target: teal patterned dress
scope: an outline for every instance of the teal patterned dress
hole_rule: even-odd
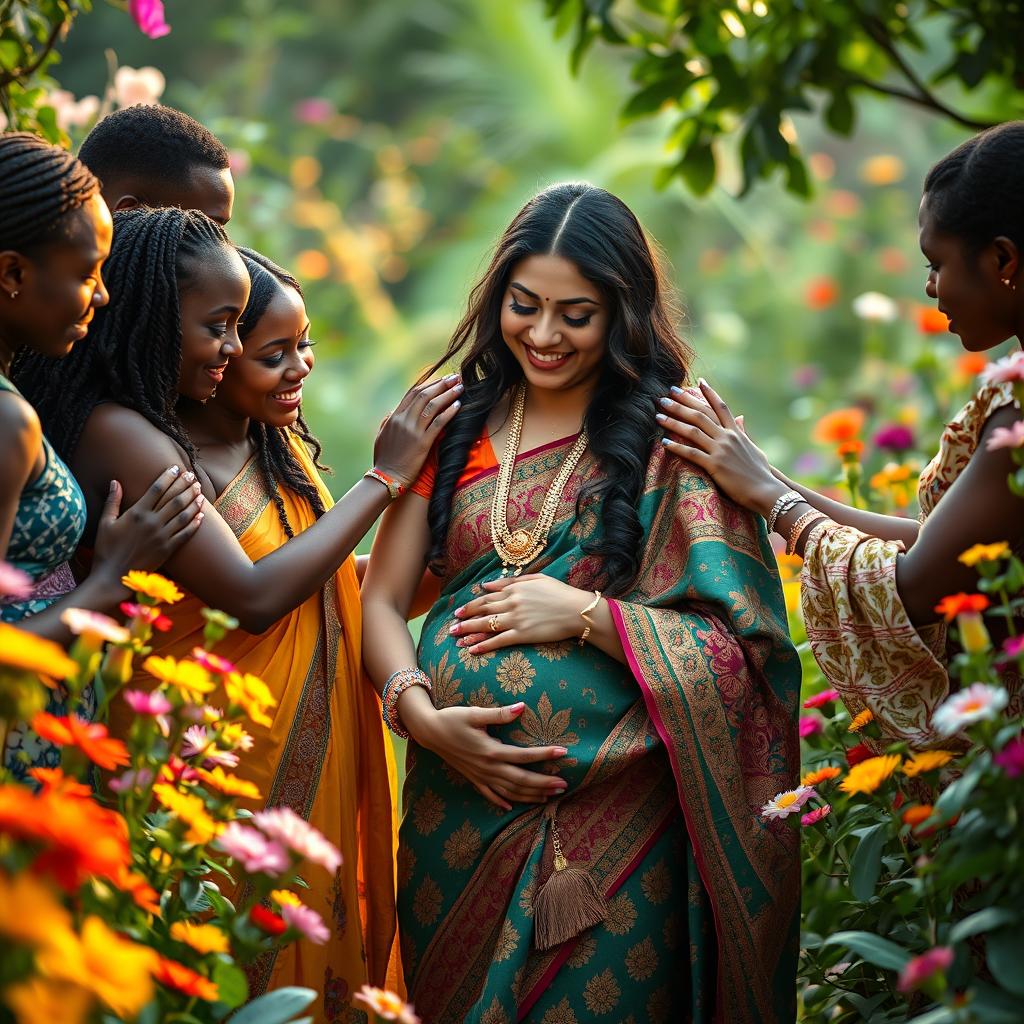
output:
[[[80,487],[68,468],[44,437],[45,466],[41,472],[21,493],[12,532],[4,558],[10,564],[28,574],[34,582],[33,592],[26,598],[10,603],[0,597],[0,621],[14,623],[43,610],[74,587],[75,581],[68,563],[80,541],[86,523],[86,506]],[[24,723],[10,726],[4,745],[4,765],[16,778],[24,779],[31,767],[57,767],[60,763],[60,749],[36,736]],[[47,711],[58,716],[68,713],[60,691],[51,691]],[[78,713],[93,716],[95,699],[91,687],[87,687]],[[0,374],[0,389],[20,394],[7,378]]]

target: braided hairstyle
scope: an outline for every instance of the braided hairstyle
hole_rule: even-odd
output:
[[[295,535],[278,489],[282,485],[308,502],[318,520],[326,511],[320,492],[302,468],[291,449],[289,442],[289,431],[299,437],[310,451],[315,467],[329,473],[329,468],[321,464],[322,445],[309,428],[300,411],[298,419],[291,428],[276,428],[255,420],[250,421],[249,436],[254,446],[265,482],[276,506],[281,523],[289,539]],[[243,344],[257,326],[281,286],[292,288],[302,297],[302,289],[295,278],[268,258],[250,248],[238,247],[238,251],[250,276],[251,286],[248,302],[239,320],[238,333]]]
[[[112,401],[137,411],[182,447],[194,469],[195,449],[177,413],[181,352],[180,294],[201,271],[202,265],[221,248],[234,250],[222,227],[200,212],[190,210],[137,208],[114,213],[113,247],[102,271],[110,296],[110,304],[97,311],[86,339],[65,358],[56,360],[23,351],[15,362],[13,377],[21,391],[37,410],[47,437],[65,461],[71,460],[89,414],[102,401]]]
[[[100,189],[97,179],[85,166],[63,149],[49,144],[28,132],[0,133],[0,250],[12,250],[28,254],[61,237],[65,215],[81,208]]]
[[[442,574],[453,495],[470,449],[502,395],[522,378],[522,369],[503,340],[500,323],[502,304],[514,264],[532,255],[557,255],[573,263],[600,291],[610,310],[603,369],[584,417],[590,447],[603,475],[581,491],[577,509],[594,502],[605,530],[583,548],[602,559],[605,592],[624,594],[639,572],[644,530],[637,511],[651,449],[660,433],[654,414],[659,397],[686,380],[692,353],[675,331],[671,291],[666,287],[657,257],[633,212],[613,194],[587,183],[561,183],[541,191],[520,210],[499,241],[487,272],[471,291],[467,310],[444,355],[421,379],[426,379],[447,362],[458,360],[465,390],[459,415],[449,424],[439,443],[437,473],[427,515],[432,538],[428,561],[432,571]]]
[[[935,164],[928,173],[924,186],[929,208],[940,231],[963,239],[976,253],[998,236],[1006,236],[1024,250],[1024,211],[1020,199],[1024,178],[1024,122],[1019,120],[1004,123],[986,130],[967,140]]]

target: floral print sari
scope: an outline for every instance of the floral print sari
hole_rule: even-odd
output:
[[[628,664],[572,639],[472,656],[448,632],[455,608],[481,593],[480,584],[501,574],[488,529],[496,471],[491,468],[459,482],[446,546],[450,575],[420,634],[419,663],[432,678],[436,706],[492,706],[522,700],[528,707],[515,723],[494,731],[507,744],[567,746],[567,756],[547,768],[570,783],[566,794],[543,805],[519,805],[506,813],[486,802],[465,779],[430,752],[410,744],[398,863],[400,936],[409,995],[426,1024],[535,1022],[557,1024],[628,1020],[788,1024],[794,1019],[799,885],[798,835],[759,818],[761,804],[794,784],[799,765],[796,729],[800,666],[788,636],[781,588],[763,526],[722,496],[705,476],[659,447],[650,459],[639,511],[646,532],[640,573],[628,594],[610,604]],[[583,549],[602,527],[593,507],[575,508],[580,489],[599,471],[588,453],[565,488],[547,546],[528,571],[545,573],[584,590],[599,586],[600,563]],[[552,836],[556,831],[569,866],[587,874],[599,896],[599,921],[576,928],[577,907],[548,901],[563,938],[541,950],[535,932],[542,895],[554,872]],[[507,514],[511,530],[533,521],[574,437],[518,456]]]

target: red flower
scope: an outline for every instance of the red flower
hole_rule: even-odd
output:
[[[873,756],[874,756],[865,744],[861,743],[846,749],[846,759],[849,766],[851,767]]]
[[[933,609],[943,615],[946,622],[951,622],[959,615],[967,613],[980,613],[989,607],[990,601],[986,596],[978,593],[970,594],[961,592],[946,597]]]
[[[130,617],[145,623],[160,631],[165,632],[169,631],[173,624],[171,619],[160,612],[158,608],[152,606],[142,605],[133,602],[125,601],[120,604],[121,611]]]
[[[153,976],[160,983],[192,997],[196,997],[209,1002],[216,1002],[219,996],[217,985],[206,977],[175,961],[161,957]]]
[[[805,290],[805,303],[811,310],[821,310],[832,306],[836,301],[839,295],[839,289],[834,279],[827,276],[820,276],[809,280]]]
[[[828,689],[813,695],[803,702],[803,708],[808,709],[812,709],[820,707],[827,703],[835,701],[839,699],[840,695],[835,689]]]
[[[41,737],[61,746],[75,746],[102,769],[110,771],[119,766],[126,766],[131,762],[127,749],[122,741],[109,737],[106,727],[100,724],[87,722],[74,715],[59,718],[44,712],[36,713],[31,724],[34,731]]]
[[[250,910],[249,915],[250,921],[264,932],[271,935],[281,935],[289,928],[283,918],[256,903]]]
[[[934,307],[921,305],[917,307],[917,324],[920,331],[927,334],[941,334],[948,332],[949,320],[946,315]]]

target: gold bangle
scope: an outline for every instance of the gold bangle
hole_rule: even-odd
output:
[[[820,519],[827,518],[827,516],[816,509],[812,508],[802,515],[796,520],[791,528],[787,542],[786,553],[790,555],[795,553],[796,545],[804,531],[808,526]]]
[[[579,646],[582,646],[588,638],[592,630],[594,623],[588,618],[588,614],[596,608],[602,598],[602,593],[598,590],[594,590],[595,597],[580,613],[581,618],[583,619],[586,625],[579,639]]]

